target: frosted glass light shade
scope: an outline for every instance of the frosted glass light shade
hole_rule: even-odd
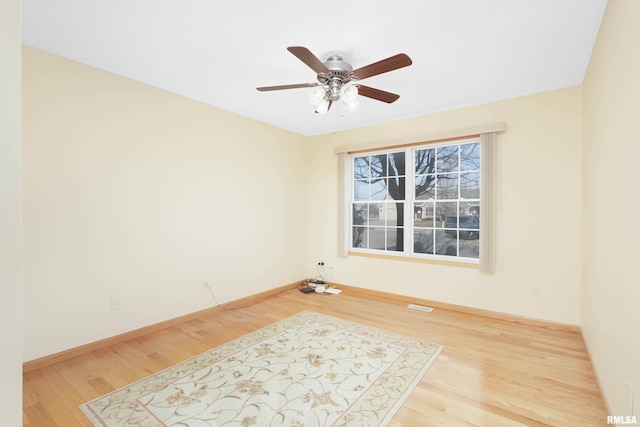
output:
[[[320,86],[316,86],[318,87],[311,88],[308,93],[308,99],[311,104],[315,107],[317,107],[321,102],[324,98],[325,94],[325,89]]]
[[[345,85],[342,89],[342,98],[345,103],[351,103],[355,101],[356,101],[358,94],[358,90],[356,86],[354,85]]]
[[[325,114],[328,112],[329,106],[330,105],[329,101],[323,98],[315,108],[315,112],[319,114]]]

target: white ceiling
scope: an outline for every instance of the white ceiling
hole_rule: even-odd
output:
[[[304,135],[316,135],[581,84],[585,73],[607,0],[385,0],[355,0],[340,2],[315,2],[300,0],[23,0],[23,43],[28,45]],[[304,88],[272,92],[259,92],[254,88],[261,86],[315,82],[315,73],[287,50],[287,46],[305,46],[323,61],[331,54],[340,54],[354,69],[399,53],[407,53],[414,65],[364,80],[363,84],[401,95],[393,105],[361,97],[360,107],[354,112],[346,113],[335,107],[325,116],[314,114]]]

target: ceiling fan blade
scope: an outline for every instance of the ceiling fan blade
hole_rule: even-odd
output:
[[[354,76],[359,79],[363,79],[384,73],[408,66],[412,64],[412,60],[406,54],[402,53],[377,62],[376,62],[352,71]]]
[[[396,101],[400,96],[396,94],[377,89],[367,86],[362,85],[358,85],[358,94],[362,96],[374,99],[380,101],[388,103],[392,103]]]
[[[329,73],[330,71],[325,64],[310,51],[307,48],[299,46],[294,46],[286,48],[288,50],[318,74],[323,73]]]
[[[257,90],[260,91],[271,91],[288,89],[305,88],[310,87],[314,87],[319,85],[319,83],[302,83],[300,84],[281,85],[277,86],[258,87]]]

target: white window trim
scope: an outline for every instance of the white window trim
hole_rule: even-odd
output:
[[[338,257],[345,257],[349,256],[351,230],[346,230],[346,226],[350,223],[350,194],[346,190],[345,179],[351,167],[349,154],[354,152],[391,150],[407,145],[420,145],[437,142],[447,139],[464,139],[468,137],[480,137],[481,151],[481,208],[480,215],[481,227],[479,269],[481,273],[494,274],[496,265],[496,254],[497,178],[497,133],[505,131],[506,127],[504,121],[464,128],[431,133],[420,138],[421,142],[396,141],[393,145],[386,142],[379,142],[338,147],[334,148],[338,161]],[[436,259],[431,257],[425,258],[400,254],[396,255],[385,253],[378,256],[402,259],[431,261]],[[464,262],[464,259],[455,258],[453,263]]]

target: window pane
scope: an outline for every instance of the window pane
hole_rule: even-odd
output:
[[[436,220],[441,222],[436,226],[441,227],[453,228],[457,227],[458,203],[456,202],[436,202]]]
[[[369,160],[369,156],[364,157],[358,157],[354,158],[354,177],[358,179],[369,178],[370,176]]]
[[[461,237],[460,242],[459,251],[459,256],[462,257],[472,258],[479,259],[479,240],[466,240]]]
[[[394,228],[387,228],[387,234],[386,249],[394,251],[403,251],[403,246],[402,237],[403,229],[399,228],[392,227]]]
[[[433,254],[434,247],[433,242],[434,232],[430,229],[414,229],[414,253]]]
[[[477,217],[479,222],[480,208],[480,203],[476,201],[465,201],[460,201],[459,214],[462,215],[471,215]]]
[[[370,227],[369,230],[369,244],[368,248],[372,249],[385,250],[385,228],[379,227]]]
[[[461,198],[470,199],[478,199],[480,196],[480,172],[470,172],[466,173],[460,173],[460,194]]]
[[[385,179],[378,179],[372,181],[369,186],[370,194],[370,200],[385,200],[387,197],[387,184]]]
[[[376,156],[371,156],[369,161],[370,165],[370,177],[375,178],[385,176],[384,171],[386,164],[386,155],[380,155]]]
[[[402,176],[406,175],[405,168],[405,152],[398,152],[396,153],[390,153],[388,156],[389,172],[389,176]]]
[[[357,248],[364,248],[368,247],[367,228],[359,226],[354,226],[352,229],[352,247]]]
[[[460,171],[480,171],[480,143],[474,143],[472,144],[465,144],[460,146]]]
[[[354,200],[358,201],[365,200],[369,199],[369,179],[359,179],[354,182]]]
[[[445,174],[443,175],[437,175],[437,199],[458,199],[458,174]]]
[[[435,175],[423,175],[421,176],[416,176],[415,181],[415,198],[419,200],[435,199]]]
[[[435,237],[435,242],[436,254],[441,255],[450,256],[454,256],[454,257],[458,255],[457,242],[457,230],[436,230]]]
[[[367,204],[354,204],[352,211],[352,225],[357,226],[365,225],[368,223],[368,219]]]
[[[379,203],[379,219],[381,220],[380,225],[393,225],[393,226],[397,225],[397,219],[398,215],[397,210],[396,203],[392,202],[385,203]]]
[[[375,203],[369,203],[371,204],[367,204],[367,223],[370,225],[376,224],[377,221],[379,221],[379,204]]]
[[[435,211],[434,206],[434,202],[422,202],[414,204],[414,223],[416,227],[434,227],[434,215]]]
[[[415,150],[414,154],[415,160],[415,174],[430,174],[435,173],[435,149],[427,149]]]
[[[458,145],[443,147],[437,147],[437,161],[436,165],[437,173],[452,172],[458,172]]]
[[[388,181],[387,186],[389,193],[389,197],[394,200],[405,200],[405,184],[406,180],[405,177],[390,177]]]

